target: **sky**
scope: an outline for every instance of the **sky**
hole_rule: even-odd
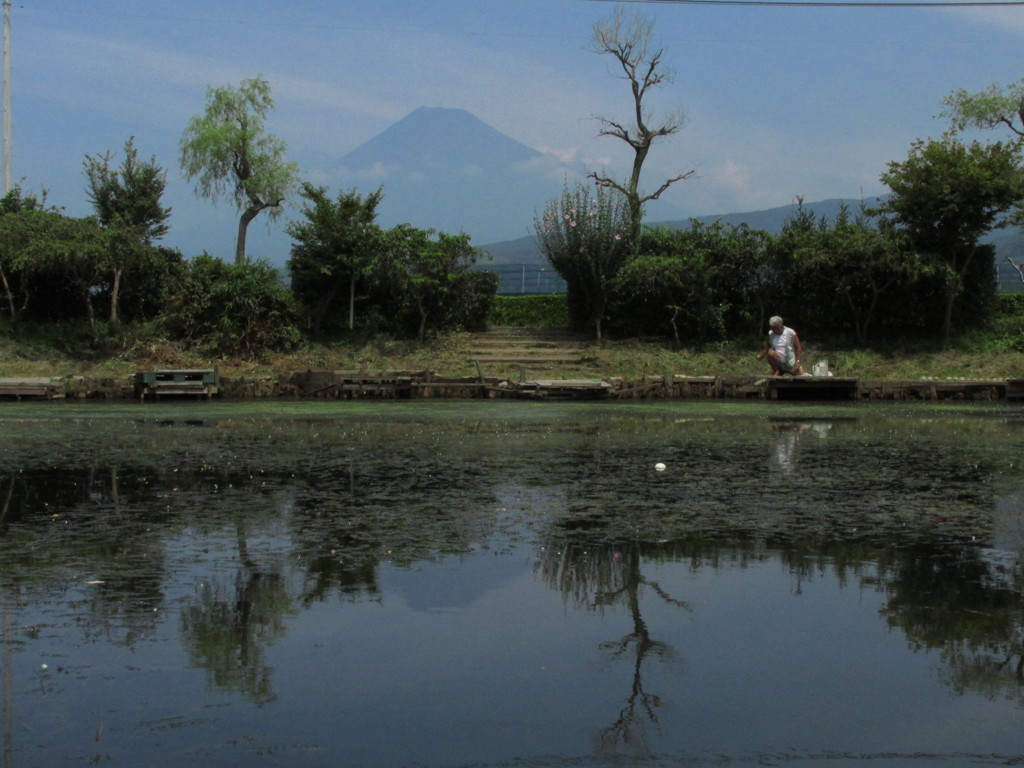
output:
[[[589,50],[594,23],[611,16],[616,4],[597,0],[78,0],[11,0],[12,181],[77,217],[91,213],[82,168],[85,157],[111,152],[117,165],[131,136],[141,157],[154,158],[168,173],[164,204],[173,208],[166,243],[190,256],[204,251],[231,260],[238,215],[231,201],[199,200],[178,167],[178,145],[189,118],[204,111],[207,86],[234,85],[260,74],[269,81],[276,104],[266,128],[284,141],[303,178],[337,193],[355,185],[341,175],[337,160],[420,106],[463,108],[501,132],[535,149],[625,178],[633,157],[623,142],[598,135],[597,116],[628,122],[633,98],[611,59]],[[650,221],[754,210],[837,197],[869,199],[886,191],[879,178],[890,162],[905,160],[913,141],[943,134],[942,99],[955,90],[1014,83],[1024,76],[1024,7],[800,7],[628,1],[623,8],[650,18],[673,81],[648,95],[651,123],[681,110],[686,120],[680,132],[654,146],[645,166],[643,191],[654,191],[664,179],[693,170],[647,212]],[[291,206],[274,223],[263,213],[249,228],[249,254],[283,264],[288,247],[283,225],[301,214]]]

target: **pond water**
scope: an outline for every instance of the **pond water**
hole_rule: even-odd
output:
[[[0,410],[0,576],[3,766],[344,766],[352,768],[537,768],[585,766],[971,766],[1024,764],[1024,409],[1007,407],[697,403],[594,404],[482,403],[191,403],[161,404],[5,404]]]

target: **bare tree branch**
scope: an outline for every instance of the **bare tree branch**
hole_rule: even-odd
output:
[[[1012,261],[1007,254],[1006,261],[1017,271],[1023,283],[1024,281],[1024,263],[1018,264]]]
[[[595,24],[591,50],[601,55],[611,55],[617,62],[630,86],[633,97],[635,128],[629,128],[619,122],[603,117],[594,117],[603,125],[597,135],[617,137],[633,149],[634,158],[628,182],[621,184],[599,173],[592,172],[587,175],[602,186],[614,188],[627,198],[631,221],[631,242],[634,248],[638,245],[642,222],[644,203],[656,199],[673,184],[692,175],[692,170],[667,180],[654,194],[643,196],[639,190],[642,168],[653,143],[660,138],[673,135],[681,129],[684,121],[681,113],[671,114],[661,124],[649,125],[644,102],[649,90],[672,81],[672,74],[663,64],[664,49],[652,50],[653,22],[637,13],[627,17],[620,6],[610,19]]]

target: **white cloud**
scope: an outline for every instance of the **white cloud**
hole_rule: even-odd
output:
[[[950,9],[946,12],[955,15],[962,22],[973,26],[990,27],[1004,33],[1008,32],[1012,34],[1024,31],[1024,20],[1019,7],[1000,8],[996,7],[973,7]]]
[[[712,186],[728,190],[738,194],[749,194],[752,184],[752,177],[749,169],[743,164],[731,160],[727,160],[711,171],[708,176]]]
[[[581,149],[577,146],[563,147],[555,147],[543,144],[535,147],[541,153],[553,155],[558,158],[561,162],[566,164],[575,162]]]
[[[397,164],[388,164],[377,162],[371,166],[363,169],[355,170],[345,167],[339,167],[336,174],[331,174],[349,179],[357,183],[363,181],[376,183],[380,183],[401,173],[402,167]]]

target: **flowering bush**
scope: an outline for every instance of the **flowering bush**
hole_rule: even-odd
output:
[[[575,326],[592,325],[599,340],[613,282],[629,255],[629,242],[625,234],[629,229],[629,218],[625,200],[618,192],[599,185],[592,194],[590,187],[579,184],[573,189],[566,188],[561,198],[550,202],[541,215],[535,221],[535,230],[541,252],[566,283],[571,320]]]

